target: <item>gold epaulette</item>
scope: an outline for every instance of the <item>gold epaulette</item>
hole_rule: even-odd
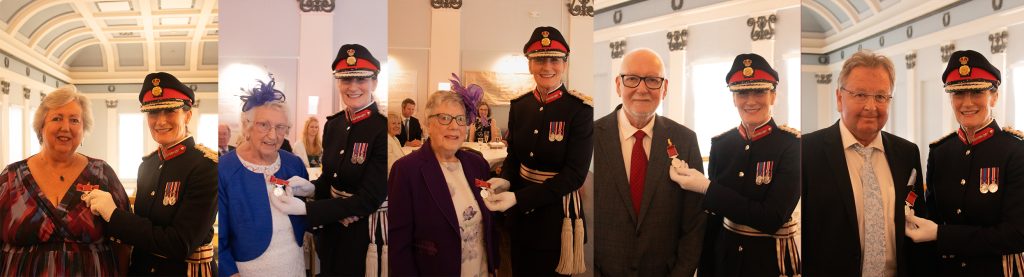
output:
[[[1007,133],[1010,134],[1018,139],[1023,140],[1024,140],[1024,133],[1011,127],[1004,127],[1002,130]]]
[[[581,100],[585,104],[589,106],[593,107],[593,101],[592,97],[581,92],[574,90],[569,90],[569,94]]]
[[[938,139],[930,143],[929,142],[929,147],[933,147],[948,138],[955,135],[957,133],[955,129],[954,131],[953,131],[946,135],[941,137]]]
[[[800,138],[801,136],[800,131],[794,128],[790,127],[786,125],[780,125],[778,126],[780,130],[787,132],[794,135],[796,138]]]
[[[218,153],[206,147],[201,144],[197,144],[196,143],[195,148],[200,151],[203,152],[204,156],[205,157],[209,159],[215,163],[218,163],[219,158]]]

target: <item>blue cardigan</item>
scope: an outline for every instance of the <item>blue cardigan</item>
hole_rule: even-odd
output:
[[[272,233],[271,209],[263,175],[251,172],[242,165],[236,152],[232,151],[219,158],[219,181],[218,196],[219,218],[218,237],[220,276],[229,276],[239,272],[235,261],[250,261],[264,253],[270,242]],[[274,176],[286,180],[294,176],[298,176],[308,179],[308,174],[301,159],[291,153],[280,150],[281,168]],[[301,246],[306,223],[303,216],[289,216],[297,244]]]

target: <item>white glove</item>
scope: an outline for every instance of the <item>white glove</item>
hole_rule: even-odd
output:
[[[293,197],[291,186],[285,186],[285,193],[280,196],[275,196],[271,193],[268,193],[270,200],[272,206],[289,215],[306,215],[306,206],[305,202],[297,198]]]
[[[357,216],[351,216],[341,220],[341,225],[342,223],[344,227],[349,227],[347,226],[359,220],[361,218]]]
[[[515,195],[513,192],[507,192],[507,191],[492,195],[483,201],[487,209],[494,212],[503,212],[515,205],[517,203]]]
[[[315,189],[315,185],[309,181],[299,176],[293,176],[287,180],[295,196],[305,197],[309,197],[313,196]]]
[[[930,220],[921,218],[913,215],[906,216],[907,227],[905,230],[905,235],[911,238],[915,243],[934,241],[937,239],[937,224]],[[917,227],[916,228],[912,228],[911,224]]]
[[[487,181],[487,182],[491,184],[491,193],[500,193],[508,191],[510,188],[510,183],[508,180],[501,178],[492,178]]]
[[[112,199],[112,195],[108,192],[100,190],[93,190],[82,196],[87,202],[86,204],[94,215],[100,215],[106,222],[110,222],[110,217],[116,208],[116,206]]]
[[[710,180],[704,177],[702,173],[695,169],[691,168],[679,169],[680,168],[669,168],[670,178],[679,185],[682,189],[703,194],[705,193],[710,184]]]

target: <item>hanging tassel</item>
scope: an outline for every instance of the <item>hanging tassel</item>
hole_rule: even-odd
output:
[[[375,240],[375,232],[378,219],[378,215],[375,213],[370,215],[369,222],[369,226],[370,242],[368,246],[367,253],[365,260],[366,269],[365,274],[366,277],[378,277],[378,254],[376,245]]]
[[[568,217],[568,196],[563,196],[563,209],[565,216],[563,219],[563,224],[561,234],[560,260],[556,270],[559,274],[568,275],[572,274],[573,269],[573,260],[572,253],[573,255],[572,240],[572,226],[571,221]]]
[[[384,210],[381,214],[381,220],[380,218],[382,233],[381,231],[383,246],[382,244],[381,263],[381,275],[379,276],[385,277],[389,276],[388,269],[389,269],[388,238],[388,232],[385,230],[388,230],[388,219],[387,210]]]
[[[576,215],[574,230],[574,274],[580,274],[586,272],[586,269],[584,253],[584,246],[585,230],[581,213],[581,201],[578,191],[574,193],[575,199],[574,204]]]

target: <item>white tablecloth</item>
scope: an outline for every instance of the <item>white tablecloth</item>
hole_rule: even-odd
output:
[[[507,155],[507,149],[504,147],[493,149],[485,143],[465,142],[462,147],[467,147],[472,148],[479,151],[483,154],[485,159],[489,164],[492,170],[503,162]],[[403,147],[402,150],[404,154],[408,154],[415,150],[419,149],[419,147]]]

